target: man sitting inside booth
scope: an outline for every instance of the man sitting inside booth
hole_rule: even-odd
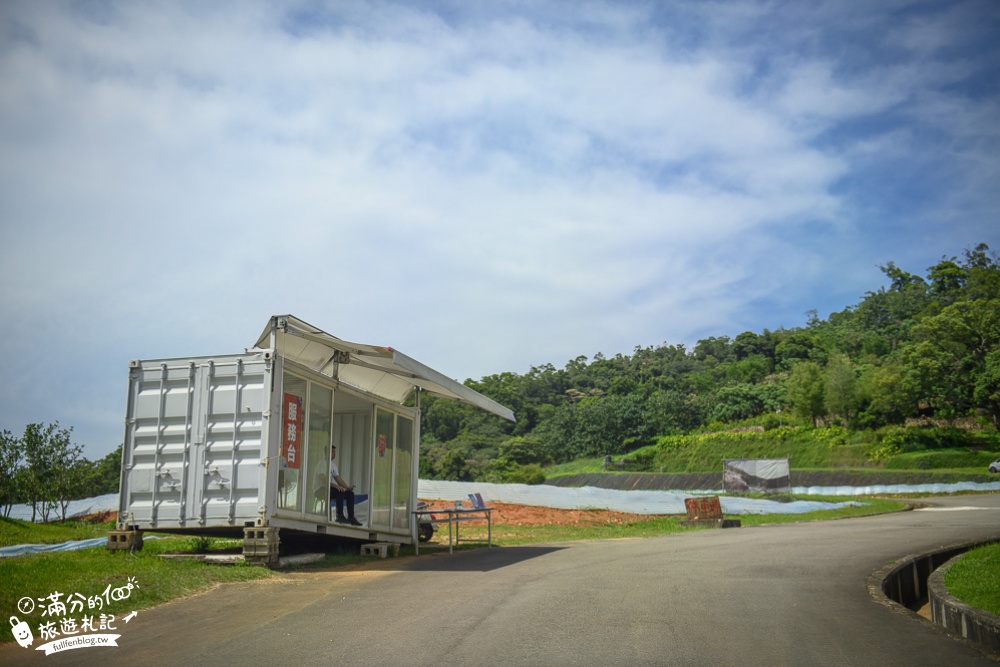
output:
[[[331,504],[336,506],[336,522],[359,526],[363,525],[355,517],[355,501],[354,486],[347,483],[339,474],[339,469],[335,460],[337,446],[333,446],[331,452],[330,475],[330,492]],[[344,516],[344,506],[346,502],[347,508],[347,517]]]

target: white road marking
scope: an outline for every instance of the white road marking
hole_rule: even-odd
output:
[[[975,506],[964,506],[962,507],[930,507],[920,508],[915,511],[936,512],[967,511],[970,510],[995,510],[1000,508],[974,507]]]

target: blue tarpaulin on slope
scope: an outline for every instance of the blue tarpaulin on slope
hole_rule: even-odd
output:
[[[0,547],[0,558],[19,556],[28,554],[71,551],[88,548],[102,546],[107,542],[107,537],[100,537],[84,540],[70,541],[59,544],[26,544],[4,547]]]
[[[100,537],[83,540],[69,541],[58,544],[23,544],[4,547],[0,547],[0,558],[12,557],[31,554],[72,551],[96,547],[103,547],[107,541],[107,537]],[[143,539],[160,539],[160,536],[148,535]]]

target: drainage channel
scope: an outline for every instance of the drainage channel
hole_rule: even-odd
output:
[[[986,540],[947,546],[928,553],[906,557],[872,574],[868,581],[869,592],[875,599],[896,611],[918,616],[959,640],[971,644],[994,659],[1000,659],[1000,618],[968,606],[949,595],[943,584],[941,568],[955,558],[974,548],[998,540]]]

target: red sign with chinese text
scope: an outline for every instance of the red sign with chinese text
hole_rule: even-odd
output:
[[[282,447],[281,455],[287,468],[300,469],[300,459],[302,448],[302,429],[303,419],[301,406],[302,402],[301,397],[285,392],[283,403],[283,424]]]
[[[685,498],[685,505],[687,510],[688,520],[692,521],[703,520],[719,520],[723,518],[720,501],[718,496],[711,496],[709,497]]]

